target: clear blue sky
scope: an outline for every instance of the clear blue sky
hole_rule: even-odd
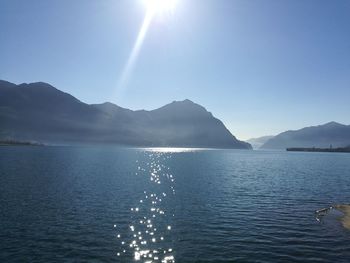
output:
[[[224,122],[234,135],[242,139],[264,135],[274,134],[287,130],[334,121],[350,124],[350,0],[178,0],[178,5],[172,14],[157,15],[153,18],[126,86],[119,91],[119,82],[146,14],[146,9],[141,0],[0,0],[0,78],[16,83],[42,81],[47,82],[87,103],[113,102],[121,106],[133,109],[154,109],[174,100],[190,99],[204,106]]]

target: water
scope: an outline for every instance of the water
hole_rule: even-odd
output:
[[[319,223],[315,218],[314,211],[333,204],[350,202],[350,155],[338,153],[302,153],[263,151],[221,150],[204,150],[168,151],[160,149],[124,149],[112,147],[0,147],[0,262],[220,262],[350,262],[350,231],[343,229],[338,219],[339,215],[327,217]]]

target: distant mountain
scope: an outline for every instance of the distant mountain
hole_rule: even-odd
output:
[[[16,85],[5,81],[0,81],[0,138],[27,141],[39,141],[45,143],[63,144],[82,143],[109,143],[132,146],[179,147],[202,147],[251,149],[251,145],[238,140],[229,132],[221,121],[217,119],[203,107],[189,100],[175,101],[158,109],[150,111],[141,110],[135,111],[123,108],[111,103],[96,104],[90,105],[84,103],[72,96],[59,90],[48,84],[43,82]]]
[[[264,137],[253,138],[246,141],[251,144],[254,149],[258,149],[269,140],[275,136],[262,136]]]
[[[335,122],[331,122],[326,124],[318,126],[308,127],[299,130],[291,131],[284,132],[272,138],[265,143],[261,148],[266,149],[284,149],[294,147],[310,147],[325,148],[330,147],[331,144],[334,147],[344,147],[350,145],[350,125],[345,125]]]

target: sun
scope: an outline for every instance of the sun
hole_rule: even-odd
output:
[[[162,14],[166,13],[173,12],[176,7],[177,3],[177,0],[143,0],[145,5],[147,8],[148,12],[152,13],[153,14]]]
[[[130,54],[126,64],[124,67],[119,80],[118,88],[119,92],[127,87],[128,81],[135,65],[140,52],[142,46],[148,31],[153,19],[157,16],[164,17],[171,16],[175,10],[178,0],[139,0],[143,2],[147,10],[142,24],[139,31],[138,35]]]

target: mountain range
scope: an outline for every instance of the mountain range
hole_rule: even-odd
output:
[[[330,122],[322,125],[303,128],[303,129],[287,131],[273,137],[264,143],[261,147],[261,149],[284,149],[294,147],[314,147],[319,148],[340,147],[345,147],[350,145],[350,125],[346,125],[335,122]]]
[[[86,104],[69,94],[65,93],[46,83],[41,82],[17,85],[6,81],[0,81],[0,139],[13,139],[27,141],[35,141],[53,144],[79,144],[102,143],[146,147],[198,147],[248,149],[252,148],[250,144],[239,140],[233,136],[220,120],[216,118],[203,107],[189,100],[175,101],[160,108],[151,111],[141,110],[135,111],[123,108],[109,102],[101,104]]]

